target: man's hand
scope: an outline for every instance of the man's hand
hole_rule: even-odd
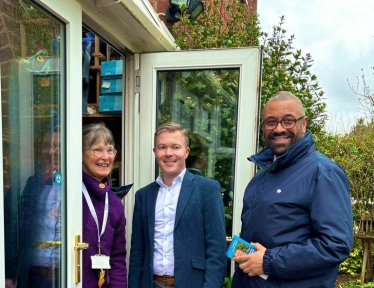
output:
[[[5,279],[5,288],[15,288],[14,284],[12,279]]]
[[[265,253],[266,249],[265,247],[258,243],[251,243],[255,247],[257,251],[254,253],[246,255],[234,257],[233,260],[240,263],[239,268],[243,270],[243,272],[249,275],[250,276],[255,276],[259,275],[264,274],[263,269],[263,257]]]

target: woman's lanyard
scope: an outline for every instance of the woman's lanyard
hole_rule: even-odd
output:
[[[96,212],[91,199],[89,195],[86,187],[84,183],[82,181],[82,190],[89,208],[90,212],[96,223],[98,234],[98,241],[99,255],[101,255],[101,250],[100,239],[101,237],[104,233],[106,227],[109,209],[108,196],[108,192],[106,192],[105,201],[105,205],[103,221],[101,234],[100,234],[98,219]]]

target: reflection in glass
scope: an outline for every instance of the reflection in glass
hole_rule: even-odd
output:
[[[28,288],[33,287],[43,288],[61,287],[60,275],[61,261],[61,228],[63,224],[62,209],[62,183],[60,118],[64,87],[61,77],[61,70],[64,66],[63,48],[64,26],[27,0],[11,1],[0,0],[1,13],[0,22],[2,29],[0,62],[1,76],[1,101],[3,152],[5,251],[5,261],[6,287]]]
[[[157,120],[157,125],[170,121],[180,123],[189,131],[191,151],[186,161],[186,165],[190,172],[219,180],[221,185],[223,201],[225,206],[226,228],[227,236],[232,236],[232,213],[234,189],[233,185],[234,181],[236,143],[237,111],[239,92],[239,69],[234,69],[218,70],[162,71],[158,73],[157,104],[158,111]]]

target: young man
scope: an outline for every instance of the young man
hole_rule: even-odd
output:
[[[220,188],[217,181],[192,174],[186,170],[185,161],[190,151],[187,132],[181,125],[171,122],[161,125],[156,131],[154,139],[155,143],[153,150],[162,174],[152,183],[136,192],[131,245],[129,275],[129,288],[173,287],[182,288],[214,288],[223,287],[226,265],[226,258],[225,253],[226,247],[224,211]]]
[[[265,106],[263,113],[262,128],[267,147],[249,158],[253,162],[262,168],[249,183],[246,189],[243,202],[241,237],[255,246],[258,251],[253,254],[235,257],[233,261],[244,262],[236,267],[232,287],[238,288],[251,287],[290,287],[301,288],[322,287],[333,288],[338,272],[338,265],[348,257],[352,244],[353,233],[349,183],[345,173],[339,165],[316,151],[311,133],[306,129],[307,119],[301,101],[289,92],[279,92],[270,99]],[[266,280],[258,276],[262,274],[270,275]]]

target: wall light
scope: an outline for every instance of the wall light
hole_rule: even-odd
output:
[[[174,23],[180,21],[180,20],[177,16],[182,14],[181,8],[184,4],[186,10],[185,11],[190,15],[189,17],[192,21],[197,19],[197,18],[204,10],[204,5],[202,1],[198,0],[169,0],[169,5],[167,6],[165,16],[166,14],[166,21]]]

